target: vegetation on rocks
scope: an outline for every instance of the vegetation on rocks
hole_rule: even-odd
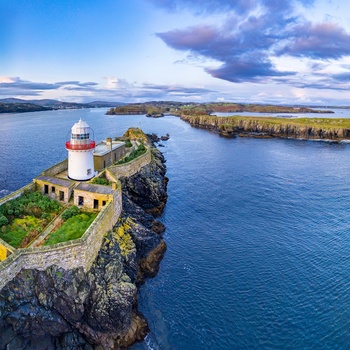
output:
[[[123,136],[125,138],[129,138],[127,139],[132,140],[143,141],[141,142],[146,143],[148,142],[147,135],[143,133],[143,132],[140,128],[134,127],[128,129]]]
[[[131,225],[127,222],[132,219],[129,218],[125,220],[120,219],[120,226],[117,227],[115,231],[115,236],[118,242],[121,252],[122,256],[127,256],[127,255],[135,250],[135,244],[132,239],[131,235],[126,232],[130,229]]]

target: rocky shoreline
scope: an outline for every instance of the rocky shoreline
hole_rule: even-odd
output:
[[[194,127],[210,130],[218,133],[219,135],[227,137],[233,137],[237,136],[244,137],[267,138],[289,138],[307,140],[321,140],[335,142],[339,142],[350,139],[350,128],[330,124],[326,126],[313,124],[310,119],[310,124],[299,124],[287,121],[283,122],[279,122],[277,118],[272,122],[266,118],[260,117],[229,117],[205,116],[190,116],[182,115],[181,119],[187,122]],[[335,118],[331,123],[338,122]]]
[[[32,270],[23,270],[0,291],[0,349],[32,350],[41,349],[69,350],[78,349],[126,349],[137,341],[142,341],[149,331],[147,321],[137,309],[137,287],[144,282],[146,278],[155,276],[166,249],[166,245],[162,237],[165,227],[153,217],[160,215],[167,201],[167,184],[165,160],[160,151],[153,147],[151,163],[143,167],[140,172],[128,178],[121,178],[123,193],[123,212],[112,232],[106,234],[101,248],[90,270],[86,274],[82,268],[67,270],[52,265],[44,271]]]

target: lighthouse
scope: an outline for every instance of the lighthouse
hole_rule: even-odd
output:
[[[74,124],[69,135],[69,140],[66,141],[66,148],[68,151],[68,177],[73,180],[84,181],[91,179],[95,174],[94,167],[94,163],[93,152],[95,148],[95,140],[90,139],[90,135],[93,135],[93,131],[88,124],[80,119],[77,123]]]

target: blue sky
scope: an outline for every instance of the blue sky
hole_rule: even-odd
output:
[[[96,100],[135,102],[158,100],[192,101],[197,102],[219,101],[290,104],[350,105],[350,3],[344,0],[122,0],[0,0],[0,98],[13,97],[28,99],[52,98],[67,101],[86,102]]]

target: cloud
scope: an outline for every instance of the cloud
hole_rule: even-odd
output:
[[[198,94],[202,94],[214,92],[214,90],[203,88],[190,88],[177,85],[167,85],[147,84],[147,83],[142,85],[142,89],[145,90],[157,90],[163,93],[170,94],[191,94],[189,95]]]
[[[104,99],[116,101],[128,101],[133,102],[137,100],[164,99],[178,98],[186,100],[190,98],[199,98],[206,95],[209,96],[217,91],[201,87],[187,87],[176,84],[172,84],[168,85],[162,84],[128,82],[124,79],[113,77],[104,78],[107,82],[106,87],[94,82],[65,81],[53,83],[38,83],[11,77],[0,77],[0,95],[5,97],[24,96],[30,97],[35,96],[39,96],[43,98],[48,98],[48,94],[53,95],[60,96],[62,100],[72,100],[72,98],[78,101],[89,101],[92,99]]]
[[[316,59],[337,59],[350,54],[350,36],[343,28],[336,24],[332,23],[322,23],[314,24],[307,22],[300,25],[297,25],[286,31],[288,38],[287,44],[280,50],[278,52],[279,55],[287,55],[299,57],[306,57]]]
[[[278,12],[288,12],[295,2],[307,6],[313,4],[315,0],[259,0],[198,0],[147,0],[157,6],[163,8],[171,12],[176,11],[183,11],[183,9],[187,9],[196,12],[194,13],[210,14],[214,12],[217,13],[227,13],[227,11],[232,11],[240,15],[248,13],[260,7],[263,7],[271,11]]]
[[[350,55],[350,36],[340,25],[330,22],[312,23],[299,14],[296,6],[311,6],[315,1],[293,0],[281,1],[277,0],[232,1],[228,0],[195,0],[190,2],[183,0],[171,0],[163,1],[149,0],[156,5],[171,9],[180,10],[181,6],[194,11],[201,7],[202,13],[212,11],[223,13],[223,22],[219,25],[202,24],[181,29],[172,30],[155,34],[167,45],[176,50],[184,51],[190,56],[217,62],[216,66],[203,68],[213,77],[237,83],[247,82],[264,83],[273,81],[282,83],[281,77],[285,77],[287,81],[297,85],[299,81],[287,78],[302,74],[311,77],[323,68],[324,61],[332,59],[337,60],[346,56]],[[276,65],[276,59],[285,57],[307,59],[309,70],[299,74],[296,69],[279,69]],[[345,75],[334,78],[331,84],[336,84],[336,80],[341,80]]]

